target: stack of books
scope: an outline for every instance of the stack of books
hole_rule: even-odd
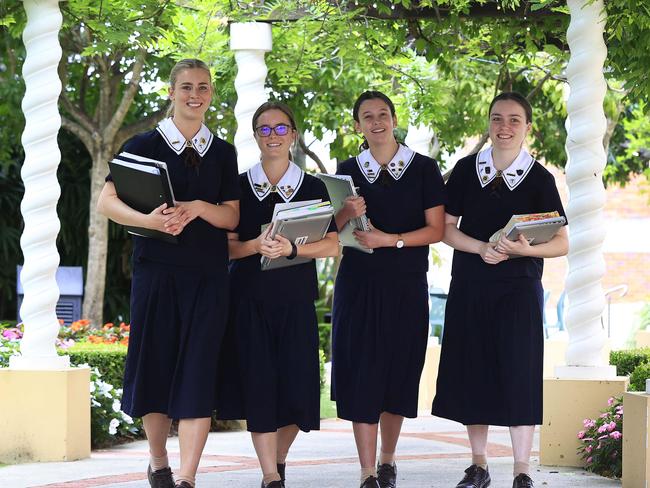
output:
[[[279,234],[297,245],[301,245],[321,240],[327,232],[334,212],[332,205],[329,201],[313,200],[309,201],[295,202],[275,205],[269,237],[273,239]],[[297,257],[290,260],[285,257],[273,259],[261,256],[261,270],[269,270],[309,262],[313,258]]]
[[[547,242],[551,239],[566,222],[565,217],[559,215],[558,211],[553,212],[535,213],[529,214],[513,215],[504,228],[497,231],[490,237],[489,242],[497,242],[504,235],[508,240],[515,241],[523,234],[530,244],[534,245]]]
[[[118,198],[130,207],[146,215],[164,203],[169,207],[176,205],[166,163],[127,152],[122,152],[111,160],[108,164]],[[178,237],[155,230],[132,226],[125,226],[129,233],[140,236],[155,238],[171,243],[178,243]]]

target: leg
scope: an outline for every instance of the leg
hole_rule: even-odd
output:
[[[262,433],[256,432],[251,433],[252,440],[262,471],[264,485],[273,481],[280,481],[280,477],[277,471],[277,454],[278,432],[266,432]]]
[[[144,428],[148,442],[151,456],[155,458],[167,457],[166,443],[172,420],[164,414],[156,413],[150,413],[142,417]]]
[[[472,464],[483,465],[487,465],[487,443],[489,426],[485,425],[466,425],[467,430],[472,452]]]
[[[200,460],[207,438],[210,429],[211,419],[208,417],[204,418],[181,419],[179,423],[180,468],[179,476],[177,477],[177,481],[185,481],[194,487],[196,474]]]
[[[379,464],[392,464],[394,461],[396,447],[399,437],[404,417],[386,412],[383,412],[380,417],[380,430],[381,440],[380,457]]]
[[[353,422],[353,430],[361,468],[361,482],[371,476],[376,477],[376,452],[377,446],[378,424],[373,424]]]
[[[276,464],[285,464],[289,449],[300,431],[297,425],[288,425],[277,430],[277,441]]]
[[[527,425],[525,426],[512,426],[509,428],[513,451],[514,459],[514,470],[513,475],[516,476],[522,473],[529,475],[529,463],[533,440],[535,425]]]

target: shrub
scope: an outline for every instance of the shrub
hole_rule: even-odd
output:
[[[613,351],[610,352],[610,364],[617,366],[617,375],[622,376],[629,376],[640,365],[644,363],[650,362],[650,348],[640,348],[640,349]]]
[[[630,380],[629,391],[646,391],[646,379],[650,379],[650,362],[646,362],[636,367],[630,376]]]
[[[60,354],[70,355],[71,364],[76,365],[87,364],[92,368],[97,368],[101,373],[103,380],[118,389],[122,388],[124,369],[127,347],[117,344],[95,344],[88,342],[77,342],[68,349],[60,352]]]
[[[319,359],[320,381],[320,390],[322,391],[325,385],[325,357],[324,353],[322,349],[319,349]]]
[[[319,349],[321,349],[324,354],[326,362],[331,361],[331,337],[332,323],[318,323],[319,343]]]
[[[613,397],[608,400],[608,408],[596,419],[587,419],[583,421],[584,430],[578,432],[577,436],[581,443],[577,453],[586,463],[585,469],[600,475],[609,477],[620,478],[622,474],[622,447],[623,425],[623,412],[622,397]]]

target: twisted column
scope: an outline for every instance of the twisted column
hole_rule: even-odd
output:
[[[588,3],[584,0],[567,0],[572,19],[567,33],[571,56],[567,69],[570,92],[567,104],[568,116],[568,134],[566,146],[568,157],[566,176],[570,195],[567,211],[570,227],[569,273],[566,282],[569,305],[567,316],[567,326],[569,341],[566,357],[567,366],[558,368],[557,373],[559,377],[589,378],[615,377],[615,367],[603,364],[602,353],[606,340],[606,335],[601,324],[601,318],[605,305],[605,300],[601,282],[605,269],[602,247],[606,230],[603,224],[603,212],[606,196],[602,180],[602,173],[606,163],[603,141],[606,125],[603,104],[606,88],[603,67],[607,52],[603,37],[605,14],[602,0]]]
[[[238,164],[240,171],[244,171],[259,162],[259,149],[254,139],[251,123],[253,114],[260,105],[268,100],[268,96],[264,88],[267,72],[264,55],[272,49],[272,33],[270,24],[252,22],[250,23],[233,23],[230,28],[230,48],[234,51],[238,70],[235,80],[235,86],[238,98],[234,110],[237,122],[237,130],[234,139],[238,154]]]
[[[24,183],[25,193],[20,207],[25,226],[21,239],[24,261],[21,277],[24,293],[24,298],[20,312],[24,323],[24,336],[20,345],[21,355],[10,358],[10,368],[43,370],[69,367],[69,357],[59,357],[56,352],[55,342],[59,329],[55,308],[60,293],[54,276],[60,259],[56,247],[56,238],[61,225],[55,211],[60,191],[56,173],[61,157],[56,138],[61,123],[57,102],[61,89],[57,68],[62,53],[58,38],[62,19],[57,0],[24,0],[28,20],[23,35],[26,51],[26,58],[23,68],[26,90],[22,105],[26,121],[22,142],[25,152],[25,159],[21,173]]]

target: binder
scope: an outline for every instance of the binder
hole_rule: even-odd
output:
[[[513,215],[504,228],[497,231],[490,237],[489,242],[495,243],[500,239],[501,235],[505,235],[508,240],[515,241],[523,234],[531,246],[547,242],[553,238],[558,231],[566,222],[566,218],[562,216],[556,211],[554,212]],[[521,257],[518,255],[509,255],[512,257]]]
[[[358,195],[353,183],[352,177],[348,175],[333,175],[322,173],[314,175],[324,182],[329,194],[335,214],[343,207],[345,199],[349,197],[357,197]],[[341,229],[339,229],[339,241],[343,246],[352,247],[366,253],[373,253],[373,249],[367,248],[361,245],[356,239],[353,234],[354,230],[370,231],[370,227],[366,214],[359,217],[352,219]]]
[[[169,207],[173,207],[175,201],[166,163],[127,152],[122,152],[108,163],[118,198],[130,207],[142,213],[148,213],[164,203]],[[178,237],[156,230],[133,226],[125,226],[129,234],[158,239],[175,245],[178,241]]]
[[[270,237],[274,238],[278,234],[298,245],[319,241],[326,235],[333,215],[333,209],[329,201],[279,211],[271,223],[272,227]],[[314,258],[298,257],[291,260],[284,256],[273,259],[262,256],[260,261],[261,265],[261,270],[265,271],[309,262]]]

